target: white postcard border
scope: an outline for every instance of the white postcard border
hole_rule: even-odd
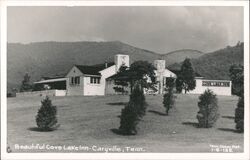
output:
[[[1,154],[1,158],[6,159],[191,159],[249,159],[249,90],[249,3],[246,1],[8,1],[2,0],[4,1],[0,1],[1,9]],[[245,118],[244,149],[244,153],[6,153],[7,137],[7,99],[6,95],[7,85],[7,20],[7,6],[240,6],[244,7],[244,81],[245,100]]]

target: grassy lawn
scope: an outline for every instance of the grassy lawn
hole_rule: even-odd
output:
[[[52,97],[52,103],[58,107],[58,120],[61,125],[58,130],[51,132],[40,132],[36,130],[35,116],[40,105],[41,97],[23,98],[8,98],[8,122],[7,126],[8,144],[13,152],[93,152],[93,150],[87,150],[75,151],[67,150],[62,151],[41,149],[37,150],[18,150],[14,148],[15,144],[23,145],[40,144],[59,146],[80,146],[84,146],[111,147],[116,146],[121,148],[128,147],[136,147],[138,150],[146,152],[211,152],[210,145],[241,146],[237,149],[233,149],[234,152],[243,152],[243,134],[235,133],[234,112],[238,99],[237,97],[218,96],[220,111],[220,118],[214,128],[204,129],[200,128],[196,128],[197,121],[196,116],[198,109],[197,103],[198,99],[198,95],[177,95],[176,103],[176,107],[169,111],[169,116],[162,115],[165,111],[162,105],[162,95],[155,96],[147,95],[146,100],[148,104],[147,112],[145,116],[138,126],[138,134],[134,136],[124,136],[115,134],[111,130],[119,127],[121,109],[124,107],[123,102],[128,102],[128,96],[122,96],[116,95],[117,96],[81,97],[83,96],[65,97]],[[131,150],[126,148],[125,152],[131,152]]]

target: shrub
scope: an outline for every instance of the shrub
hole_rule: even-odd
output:
[[[130,96],[130,99],[128,103],[122,111],[121,114],[120,125],[119,130],[120,130],[122,134],[129,135],[133,135],[137,134],[137,130],[136,127],[142,117],[145,115],[146,109],[145,97],[142,90],[139,86],[140,85],[136,85]]]
[[[243,66],[239,64],[239,65],[234,64],[233,66],[232,64],[229,70],[230,75],[229,73],[229,75],[232,82],[232,93],[235,95],[240,96],[242,96],[240,95],[244,93],[244,68]]]
[[[36,116],[36,122],[39,129],[46,131],[48,131],[56,129],[58,127],[56,113],[57,115],[57,110],[56,106],[53,106],[51,101],[47,95],[45,99],[41,101],[42,104]]]
[[[168,92],[164,94],[163,101],[164,106],[166,109],[166,115],[168,115],[169,109],[173,108],[175,103],[175,98],[172,91],[170,90],[168,91],[166,91]]]
[[[209,128],[213,126],[216,122],[219,117],[218,108],[218,103],[216,95],[210,90],[208,89],[201,95],[200,95],[198,104],[199,110],[197,116],[198,121],[199,123],[199,127],[205,128]]]
[[[139,85],[136,85],[134,90],[133,91],[130,96],[130,100],[129,103],[132,104],[130,105],[134,107],[134,109],[139,117],[140,118],[141,118],[145,115],[146,111],[146,106],[145,97],[143,91],[140,87]]]
[[[237,106],[237,108],[235,110],[235,116],[236,130],[239,132],[244,132],[244,96],[241,96],[239,99]]]
[[[122,134],[129,135],[133,135],[137,134],[137,130],[136,127],[139,121],[139,118],[136,112],[136,110],[134,110],[134,108],[133,104],[129,103],[124,107],[126,108],[122,109],[120,124],[119,130],[120,130]]]
[[[168,90],[173,91],[173,90],[175,86],[175,78],[171,77],[167,77],[166,80],[165,84],[166,86],[166,90]]]
[[[7,93],[7,97],[13,97],[15,96],[11,93]]]
[[[173,93],[173,91],[175,84],[175,79],[172,77],[168,77],[170,78],[166,78],[166,86],[165,91],[166,91],[163,97],[163,104],[166,109],[166,115],[168,115],[168,113],[169,109],[173,108],[175,103],[175,97]]]

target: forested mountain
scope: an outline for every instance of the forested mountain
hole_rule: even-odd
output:
[[[212,53],[203,53],[197,50],[185,49],[175,51],[165,54],[161,54],[132,46],[118,41],[104,42],[39,42],[27,44],[12,43],[8,43],[7,54],[7,79],[8,91],[14,88],[18,89],[26,72],[31,76],[31,81],[37,81],[43,76],[64,76],[74,64],[83,65],[90,65],[101,64],[105,62],[114,62],[114,54],[128,54],[130,57],[130,62],[138,60],[145,60],[152,62],[156,59],[166,59],[166,66],[170,67],[170,69],[175,69],[180,67],[180,63],[186,58],[193,58],[192,61],[196,71],[207,78],[216,79],[228,79],[228,70],[230,65],[234,63],[243,63],[243,44],[219,50]]]
[[[244,43],[239,43],[235,46],[229,46],[223,49],[218,50],[214,52],[208,53],[195,59],[191,59],[192,64],[196,72],[208,79],[230,79],[229,76],[229,69],[231,65],[236,64],[242,64],[242,66],[244,62],[243,58],[244,54]],[[177,70],[180,69],[181,63],[176,63],[174,64],[169,66],[169,69],[173,70]]]
[[[114,61],[114,54],[126,54],[130,55],[130,60],[133,61],[142,59],[147,60],[151,62],[159,57],[159,55],[153,52],[146,50],[137,48],[121,42],[117,41],[113,41],[111,42],[40,42],[27,44],[9,43],[7,50],[7,70],[8,88],[18,87],[22,80],[25,73],[28,73],[31,77],[31,81],[35,81],[39,80],[43,76],[47,76],[64,75],[74,64],[83,65],[91,65]]]

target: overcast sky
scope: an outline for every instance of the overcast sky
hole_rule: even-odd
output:
[[[150,50],[159,53],[165,53],[179,49],[196,49],[205,52],[213,51],[217,49],[226,47],[228,45],[234,45],[239,41],[243,41],[243,7],[8,7],[7,16],[8,42],[17,42],[24,43],[44,41],[121,41],[137,47]]]

